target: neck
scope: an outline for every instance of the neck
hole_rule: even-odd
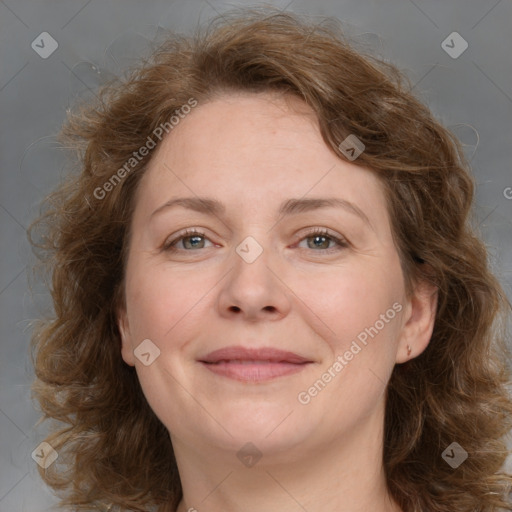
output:
[[[327,441],[321,445],[309,446],[304,443],[285,452],[271,449],[261,444],[263,455],[253,467],[246,467],[231,453],[212,450],[205,452],[203,448],[198,450],[173,439],[183,490],[183,498],[176,512],[264,512],[277,509],[283,512],[296,512],[300,510],[311,512],[361,512],[369,510],[376,512],[400,512],[401,510],[388,493],[382,461],[382,426],[370,421],[367,425],[358,427],[351,432]]]

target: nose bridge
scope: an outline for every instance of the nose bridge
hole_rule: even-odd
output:
[[[272,254],[271,240],[271,236],[261,230],[256,233],[253,229],[253,234],[246,236],[235,248],[234,267],[232,273],[232,278],[239,281],[239,286],[248,287],[247,289],[240,289],[239,293],[244,294],[248,293],[254,296],[258,293],[263,295],[268,292],[269,287],[275,288],[275,278],[270,268],[275,258]]]
[[[250,265],[259,259],[267,260],[267,257],[260,258],[265,251],[266,255],[267,255],[270,249],[270,236],[267,234],[263,234],[259,232],[256,236],[258,237],[261,242],[260,244],[255,236],[251,235],[245,237],[237,246],[235,250],[237,254],[245,263]],[[264,244],[265,248],[261,245]]]
[[[232,268],[227,277],[219,297],[220,314],[227,314],[236,311],[253,318],[269,312],[278,313],[283,316],[289,309],[287,297],[283,285],[277,277],[276,266],[278,266],[278,255],[274,254],[271,234],[262,229],[252,231],[253,234],[246,236],[235,248],[232,263]]]

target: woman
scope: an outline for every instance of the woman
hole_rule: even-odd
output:
[[[40,473],[48,484],[62,491],[62,504],[81,509],[184,511],[437,511],[512,510],[507,493],[512,479],[502,468],[508,452],[504,439],[511,427],[512,404],[506,388],[508,351],[498,328],[509,303],[489,270],[485,248],[467,221],[475,189],[459,143],[408,90],[408,83],[393,66],[356,52],[334,28],[314,25],[291,14],[247,11],[226,14],[193,38],[172,37],[124,81],[103,89],[100,103],[71,116],[64,133],[80,152],[82,168],[54,193],[48,209],[34,227],[44,231],[41,256],[52,273],[55,314],[34,333],[35,392],[45,416],[65,423],[46,439],[60,459]]]

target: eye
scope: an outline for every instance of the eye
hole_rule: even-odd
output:
[[[326,251],[327,252],[335,252],[350,246],[346,240],[331,233],[327,230],[322,228],[316,228],[301,238],[300,242],[307,241],[307,249],[312,249],[316,252]],[[175,252],[181,250],[187,251],[197,249],[205,249],[205,241],[209,241],[204,232],[194,229],[188,229],[176,237],[171,239],[164,244],[162,250],[170,252]],[[176,247],[181,241],[183,248]],[[329,247],[333,243],[338,247]]]
[[[348,247],[349,245],[346,240],[331,233],[327,230],[323,228],[315,228],[303,237],[300,242],[305,241],[307,242],[307,248],[316,250],[316,252],[325,251],[329,252],[338,251]],[[330,242],[335,244],[339,247],[329,247]]]
[[[166,242],[162,248],[165,251],[169,251],[171,252],[179,250],[198,249],[202,249],[206,247],[204,245],[206,240],[210,240],[206,237],[205,233],[194,229],[188,229],[177,237]],[[183,242],[183,248],[176,248],[176,246],[179,242]]]

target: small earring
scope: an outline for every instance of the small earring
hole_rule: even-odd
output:
[[[411,356],[410,355],[412,351],[411,347],[409,346],[411,345],[407,345],[407,356]]]

